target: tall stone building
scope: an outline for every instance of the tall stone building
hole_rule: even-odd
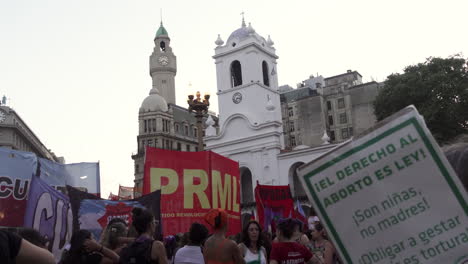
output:
[[[65,162],[64,157],[58,157],[49,149],[45,146],[26,123],[15,110],[8,106],[0,104],[0,147],[10,148],[16,150],[31,152],[35,153],[38,157],[61,163]]]
[[[152,79],[152,87],[148,95],[143,101],[138,113],[139,126],[137,138],[137,152],[131,156],[134,161],[135,191],[135,197],[141,196],[144,168],[144,155],[146,146],[159,147],[157,148],[185,151],[198,151],[196,119],[186,108],[176,105],[175,86],[175,79],[177,68],[176,57],[170,44],[170,39],[167,31],[161,21],[161,24],[154,39],[155,46],[149,60],[150,75]]]
[[[348,70],[346,73],[326,78],[321,76],[315,77],[312,76],[308,79],[300,83],[296,89],[286,85],[280,87],[282,115],[286,149],[293,149],[300,145],[311,146],[316,146],[323,143],[324,132],[326,131],[330,142],[334,143],[338,143],[351,138],[354,134],[358,134],[371,127],[376,122],[376,118],[373,112],[373,102],[383,84],[375,82],[362,83],[362,76],[356,71]]]

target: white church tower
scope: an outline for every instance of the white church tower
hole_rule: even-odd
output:
[[[218,34],[214,57],[216,66],[219,109],[219,130],[217,134],[209,123],[204,140],[208,149],[240,162],[241,171],[241,182],[243,192],[249,192],[242,194],[244,204],[253,201],[253,187],[258,179],[259,183],[272,184],[279,181],[277,156],[284,145],[279,91],[276,66],[278,57],[275,53],[274,43],[269,36],[267,40],[255,32],[251,25],[246,25],[243,18],[241,27],[233,32],[225,43]]]

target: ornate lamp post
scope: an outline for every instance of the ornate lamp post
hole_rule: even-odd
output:
[[[188,107],[189,112],[195,112],[195,116],[197,120],[197,128],[198,134],[197,132],[198,140],[198,148],[199,152],[204,150],[203,136],[202,131],[203,133],[203,127],[202,123],[204,115],[208,112],[209,102],[210,95],[208,94],[205,95],[203,100],[201,99],[201,95],[199,91],[197,91],[196,96],[194,99],[194,95],[189,95],[188,98],[187,102],[189,105],[189,109]]]

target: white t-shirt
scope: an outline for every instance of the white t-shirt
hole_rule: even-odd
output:
[[[201,247],[197,246],[183,246],[185,247],[179,249],[176,253],[174,260],[174,264],[204,264],[204,260]]]

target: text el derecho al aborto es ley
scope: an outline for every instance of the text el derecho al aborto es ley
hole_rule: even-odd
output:
[[[374,151],[354,156],[360,159],[349,161],[345,159],[352,154],[367,147],[365,143],[352,149],[332,161],[327,165],[344,161],[346,166],[332,172],[312,183],[306,180],[307,186],[315,198],[320,207],[329,208],[338,203],[347,199],[378,182],[382,181],[389,177],[400,177],[404,175],[406,169],[415,166],[425,166],[421,162],[431,157],[431,151],[436,156],[429,141],[421,130],[417,131],[406,129],[404,136],[396,136],[390,143],[380,146]],[[361,209],[353,210],[349,222],[359,229],[359,236],[363,239],[369,238],[398,224],[404,222],[412,217],[428,211],[431,207],[422,189],[409,185],[401,184],[399,189],[395,189],[376,198],[374,204]],[[386,247],[382,247],[373,253],[379,261],[388,257],[391,259],[395,258],[397,253],[404,251],[405,247],[414,247],[428,244],[432,238],[452,229],[459,227],[466,217],[466,211],[465,214],[450,216],[442,216],[434,219],[437,223],[430,228],[418,233],[416,237],[419,241],[410,236],[406,244],[402,241]],[[435,248],[420,249],[420,258],[426,260],[448,251],[444,243],[440,242]],[[353,181],[344,187],[324,196],[319,199],[316,195],[343,180]],[[467,233],[463,232],[454,236],[453,241],[455,246],[459,246],[468,242],[468,229]],[[418,256],[414,255],[407,259],[404,259],[405,263],[419,262]],[[374,225],[363,222],[381,215],[378,222]],[[458,198],[462,208],[466,210],[466,202],[460,194]],[[367,170],[373,163],[377,169]],[[435,167],[435,161],[429,160],[430,164]],[[390,209],[394,209],[384,214],[384,219],[381,214]],[[365,254],[360,256],[369,256]]]

